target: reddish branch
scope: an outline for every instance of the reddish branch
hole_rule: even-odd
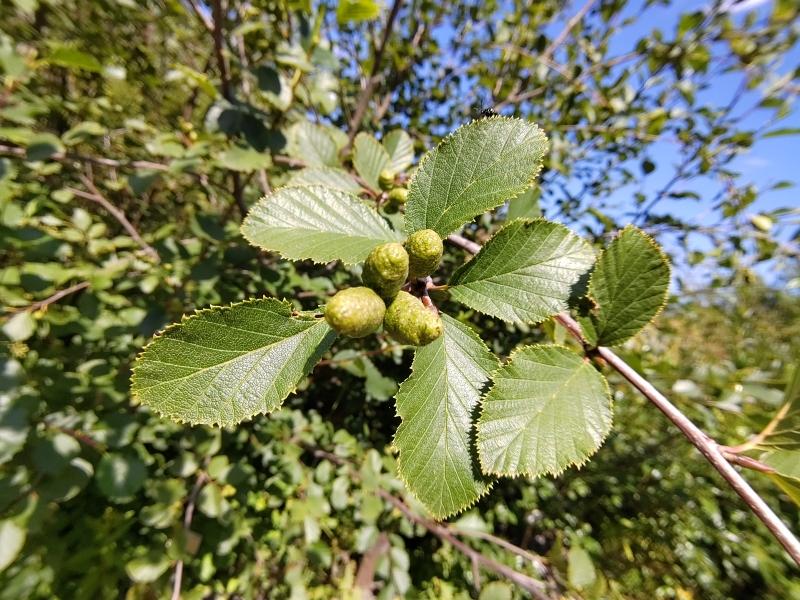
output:
[[[729,459],[743,466],[763,471],[770,467],[759,468],[760,463],[747,457],[732,458],[736,454],[728,452],[726,457],[725,448],[702,431],[649,382],[640,375],[614,352],[606,347],[591,348],[584,337],[580,325],[567,313],[559,313],[555,318],[584,348],[604,359],[609,366],[615,370],[664,414],[704,456],[737,493],[752,511],[767,527],[796,563],[800,566],[800,542],[767,504],[732,465]],[[479,245],[458,235],[449,235],[448,240],[455,245],[473,254],[480,249]]]
[[[202,488],[210,480],[205,472],[201,471],[198,475],[194,485],[187,500],[183,521],[184,527],[188,533],[192,522],[197,499]],[[180,600],[181,595],[182,579],[184,563],[183,560],[178,560],[175,567],[175,572],[171,600]]]
[[[95,185],[91,178],[84,176],[80,176],[81,180],[88,190],[88,192],[80,189],[68,187],[67,190],[79,197],[95,202],[101,206],[115,218],[137,244],[156,262],[160,262],[160,258],[156,250],[145,241],[136,229],[127,218],[124,212],[104,197]]]
[[[51,304],[69,295],[89,287],[90,283],[88,282],[82,282],[59,291],[43,300],[35,302],[30,305],[25,307],[8,309],[8,313],[24,312],[22,311],[33,312],[45,308]]]

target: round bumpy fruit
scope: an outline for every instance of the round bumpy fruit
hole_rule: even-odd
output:
[[[363,283],[376,291],[383,298],[389,300],[394,297],[408,278],[409,256],[402,244],[396,243],[387,243],[376,247],[370,253],[365,262],[362,274]]]
[[[378,330],[384,318],[386,307],[384,302],[372,289],[365,287],[355,287],[342,290],[336,293],[328,303],[325,310],[325,317],[327,322],[337,333],[354,338],[364,337]]]
[[[405,245],[409,256],[409,276],[413,279],[427,276],[434,272],[438,267],[443,254],[443,243],[438,233],[430,229],[414,232],[407,240]]]
[[[396,175],[392,170],[388,169],[383,169],[379,174],[378,182],[380,187],[384,190],[388,190],[392,188],[394,184]]]
[[[391,304],[387,308],[384,320],[384,326],[387,333],[400,343],[409,345],[422,346],[429,344],[441,336],[443,332],[443,323],[439,316],[424,306],[418,298],[404,291],[400,291]]]
[[[403,205],[406,203],[408,196],[408,188],[398,187],[390,190],[387,196],[390,203],[398,206]]]

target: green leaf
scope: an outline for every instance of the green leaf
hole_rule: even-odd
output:
[[[763,454],[759,460],[765,464],[775,469],[778,475],[795,480],[796,483],[800,483],[800,452],[789,450],[775,450]]]
[[[529,188],[539,173],[548,145],[547,137],[537,125],[516,118],[492,117],[474,121],[458,129],[442,141],[437,148],[426,154],[410,184],[406,215],[406,226],[409,233],[424,229],[434,229],[444,237],[482,213],[498,206]]]
[[[402,237],[390,228],[378,214],[356,197],[345,192],[316,185],[280,188],[264,198],[252,207],[241,227],[242,234],[250,243],[263,249],[280,253],[283,257],[293,260],[308,259],[323,263],[338,259],[349,265],[363,261],[374,247],[382,243],[400,241]]]
[[[375,19],[380,13],[380,5],[374,0],[339,0],[336,13],[338,22],[340,25],[348,23],[365,21]]]
[[[777,486],[781,488],[794,503],[800,506],[800,451],[794,450],[774,450],[760,455],[760,461],[768,466],[774,468],[776,472],[768,475]]]
[[[269,167],[271,163],[271,159],[269,154],[260,152],[252,148],[248,148],[239,146],[234,146],[224,151],[217,156],[216,164],[226,169],[242,172],[250,172]]]
[[[140,583],[151,583],[157,580],[169,567],[171,563],[170,558],[162,553],[154,553],[151,555],[135,558],[129,561],[125,565],[125,570],[132,581]]]
[[[41,133],[34,136],[29,140],[26,153],[27,160],[34,161],[42,161],[64,151],[64,147],[60,139],[52,133]]]
[[[784,393],[784,403],[762,433],[765,437],[758,443],[759,447],[781,450],[791,450],[800,451],[800,362],[796,362],[793,368],[792,373]]]
[[[379,190],[379,176],[380,172],[388,167],[391,161],[390,156],[384,148],[375,138],[368,134],[364,133],[359,133],[354,140],[353,149],[353,165],[358,173],[370,186],[373,190]]]
[[[782,128],[773,130],[762,135],[762,138],[778,137],[782,136],[793,135],[800,135],[800,128]]]
[[[526,218],[531,219],[540,218],[542,214],[539,201],[540,193],[538,189],[532,187],[529,188],[519,196],[510,201],[508,207],[506,217],[507,221],[512,221],[518,218]]]
[[[294,172],[291,176],[289,182],[290,185],[321,185],[354,194],[361,192],[361,187],[357,181],[348,173],[342,169],[327,167],[309,167]]]
[[[578,546],[572,546],[569,551],[568,556],[568,565],[567,574],[570,585],[576,588],[589,588],[596,582],[596,572],[590,555],[586,550]]]
[[[336,142],[324,127],[304,121],[294,125],[289,133],[288,153],[293,157],[300,159],[309,167],[329,166],[336,167],[340,165],[338,148]]]
[[[588,296],[592,299],[594,307],[579,319],[584,328],[588,341],[595,345],[617,345],[636,335],[658,315],[665,305],[670,279],[670,268],[669,261],[659,246],[642,231],[629,225],[609,245],[601,254],[592,273],[588,289]]]
[[[21,551],[25,543],[26,537],[26,530],[12,520],[4,520],[0,522],[0,572],[6,569],[9,565],[13,563]]]
[[[456,270],[450,282],[450,293],[454,299],[478,311],[514,323],[536,323],[566,309],[572,288],[593,263],[594,254],[589,244],[562,225],[539,218],[539,220],[514,220],[498,232],[473,259]]]
[[[27,311],[21,311],[10,317],[3,325],[1,329],[4,335],[12,341],[23,341],[31,337],[36,332],[36,322],[32,315]]]
[[[136,493],[142,486],[147,476],[147,468],[136,455],[127,451],[117,453],[108,453],[103,455],[98,465],[96,476],[97,484],[103,494],[114,501],[126,501]]]
[[[94,121],[84,121],[74,126],[62,135],[63,142],[67,145],[74,145],[90,138],[108,134],[108,129],[104,126]]]
[[[48,63],[71,69],[86,70],[92,72],[100,72],[102,69],[102,65],[94,56],[69,46],[56,46],[46,58]]]
[[[525,347],[515,352],[504,366],[494,373],[492,387],[483,399],[481,414],[478,421],[478,450],[483,473],[496,475],[536,477],[546,474],[557,475],[571,465],[582,465],[600,446],[610,430],[612,418],[611,399],[607,381],[588,361],[564,347],[537,345]]]
[[[405,171],[412,163],[414,158],[414,151],[413,142],[409,135],[403,130],[393,130],[387,134],[383,139],[383,146],[390,158],[390,162],[388,166],[393,172],[398,173]]]
[[[490,483],[484,480],[474,459],[472,441],[472,419],[482,391],[498,361],[471,328],[443,314],[444,334],[432,343],[416,350],[411,375],[401,386],[397,396],[397,410],[402,422],[396,433],[394,445],[399,451],[398,466],[399,474],[408,488],[426,507],[435,518],[442,519],[466,509],[490,489]]]
[[[323,319],[293,318],[291,304],[274,299],[265,298],[232,305],[202,310],[167,329],[155,338],[137,358],[132,379],[132,391],[135,397],[158,412],[175,420],[197,424],[232,425],[259,414],[276,410],[332,343],[335,335]]]

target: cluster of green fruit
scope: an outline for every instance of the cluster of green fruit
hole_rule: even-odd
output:
[[[379,184],[381,188],[386,194],[386,203],[383,209],[389,213],[396,213],[406,203],[408,196],[408,189],[404,187],[395,187],[397,176],[392,170],[384,169],[379,173]]]
[[[443,324],[438,314],[425,306],[419,298],[401,289],[407,282],[426,277],[435,271],[441,260],[443,252],[443,243],[439,235],[433,230],[423,230],[410,235],[405,244],[387,243],[378,246],[371,251],[365,262],[361,278],[365,286],[340,290],[328,303],[325,310],[325,318],[332,328],[340,334],[354,338],[361,338],[375,332],[383,325],[386,332],[399,343],[418,346],[423,346],[440,337],[443,331]]]

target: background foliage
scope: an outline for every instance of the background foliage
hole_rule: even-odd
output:
[[[738,444],[762,429],[782,403],[800,341],[797,207],[760,209],[764,195],[791,185],[794,174],[760,188],[738,159],[762,138],[797,134],[791,123],[798,82],[796,2],[777,0],[758,10],[740,11],[730,2],[680,6],[675,27],[658,26],[663,2],[482,2],[398,4],[392,35],[383,43],[384,24],[395,9],[366,0],[217,2],[1,0],[0,34],[0,303],[3,307],[0,382],[0,597],[162,597],[170,594],[176,568],[181,565],[185,597],[308,598],[349,597],[360,575],[374,578],[379,596],[504,598],[518,593],[483,571],[479,582],[469,558],[406,515],[376,490],[390,491],[423,514],[398,479],[389,443],[399,421],[392,400],[412,358],[384,340],[337,342],[282,411],[230,429],[179,426],[131,403],[128,380],[133,357],[154,332],[192,309],[268,294],[309,310],[337,289],[359,281],[355,270],[283,261],[255,250],[238,234],[242,215],[266,191],[299,177],[337,177],[341,187],[355,184],[331,170],[356,129],[383,136],[400,127],[410,134],[416,156],[486,106],[535,120],[552,140],[539,188],[465,232],[482,243],[506,217],[543,214],[572,226],[600,247],[606,235],[633,220],[664,244],[675,260],[672,306],[646,334],[622,347],[622,354],[722,443]],[[490,532],[547,557],[566,594],[585,597],[784,598],[800,594],[795,573],[777,544],[689,445],[642,399],[609,373],[616,408],[613,432],[593,460],[556,478],[504,481],[455,523],[467,543],[498,560],[535,575],[531,563],[484,540]],[[451,306],[449,312],[470,325],[504,358],[519,344],[564,340],[564,331],[550,326],[513,326]],[[798,508],[763,475],[747,476],[797,531]],[[358,137],[353,162],[368,154],[371,137]],[[363,567],[386,543],[371,575]],[[727,94],[717,84],[725,77],[737,81]]]

